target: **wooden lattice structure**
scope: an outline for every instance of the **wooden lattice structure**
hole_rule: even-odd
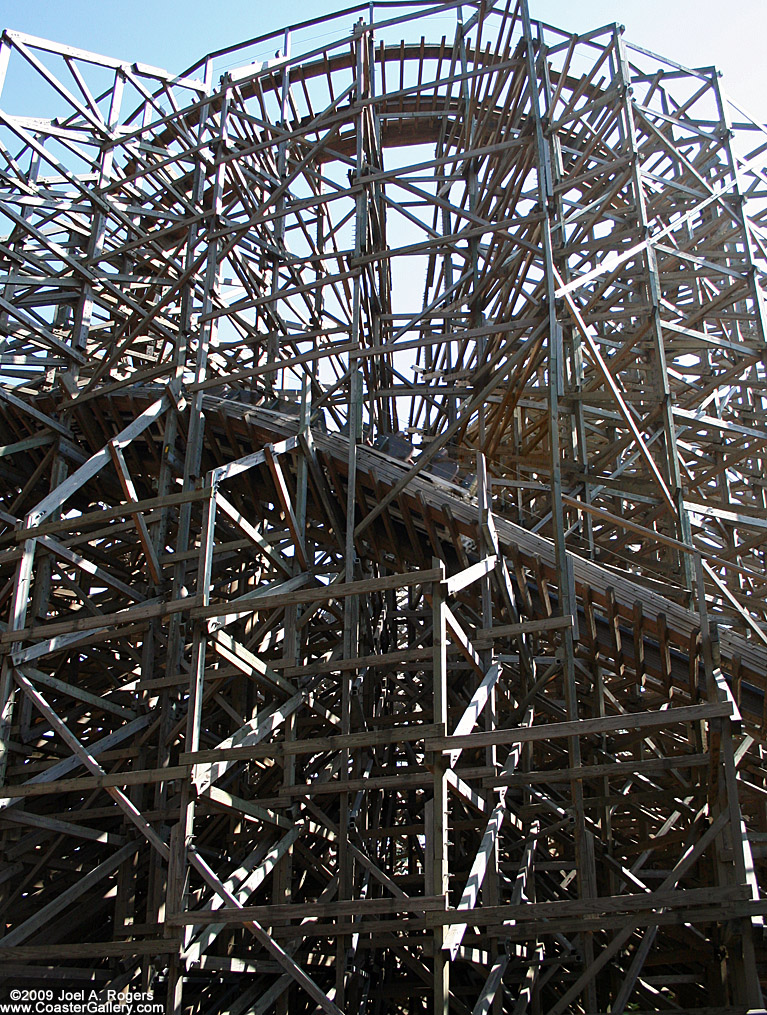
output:
[[[0,492],[2,621],[1,973],[4,983],[69,983],[154,992],[174,1015],[461,1013],[740,1012],[762,1007],[767,713],[767,443],[764,285],[767,131],[725,97],[715,68],[691,70],[627,44],[617,24],[578,37],[531,20],[526,0],[365,5],[209,56],[180,76],[6,31],[0,46],[0,371]]]

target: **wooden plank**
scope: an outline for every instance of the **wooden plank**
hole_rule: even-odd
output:
[[[166,938],[157,938],[120,942],[81,942],[41,945],[0,945],[0,962],[6,963],[14,961],[49,961],[57,959],[64,959],[143,956],[174,954],[178,949],[178,944],[174,940]]]
[[[152,722],[154,717],[150,715],[143,715],[128,723],[116,731],[102,738],[95,743],[90,745],[90,752],[94,758],[101,755],[146,729]],[[24,787],[52,783],[81,764],[80,759],[74,756],[70,756],[52,764],[43,771],[32,776],[19,787],[13,787],[20,789]],[[4,794],[0,798],[0,811],[14,804],[14,799]],[[10,790],[11,786],[2,788]]]
[[[26,940],[57,915],[65,910],[75,901],[104,879],[114,873],[120,865],[134,855],[138,847],[136,843],[128,843],[82,877],[77,882],[12,930],[4,935],[2,941],[2,949],[14,948],[14,957],[18,958],[15,952],[16,946]]]
[[[236,509],[223,495],[219,489],[215,495],[218,508],[224,512],[266,556],[282,570],[286,575],[291,576],[293,572],[290,562],[272,547],[264,538]]]
[[[405,913],[428,913],[444,911],[445,905],[443,897],[416,897],[381,899],[362,899],[325,903],[315,902],[280,905],[249,906],[236,909],[225,907],[212,912],[197,911],[169,916],[168,921],[169,926],[206,926],[217,921],[241,923],[250,919],[267,923],[310,917],[323,918],[327,917],[338,918],[360,915],[387,915]]]
[[[314,737],[306,740],[286,741],[260,746],[255,745],[244,748],[220,748],[195,752],[184,752],[179,755],[179,761],[184,764],[212,761],[229,756],[235,758],[280,758],[299,755],[357,749],[423,741],[438,734],[441,730],[440,724],[428,724],[424,723],[365,732],[344,734],[330,737]],[[241,755],[235,753],[240,750],[249,752]],[[222,753],[226,749],[229,753]]]
[[[0,788],[0,801],[66,793],[85,793],[95,789],[111,786],[121,787],[169,782],[186,779],[191,771],[191,764],[184,764],[161,769],[136,770],[113,774],[87,776],[70,779],[57,779],[47,782],[29,782],[19,785],[6,785]]]
[[[109,449],[106,445],[53,491],[36,505],[34,509],[28,513],[26,525],[29,529],[38,525],[47,517],[60,507],[78,490],[99,472],[110,459]],[[170,390],[138,416],[113,439],[111,443],[122,448],[140,435],[160,417],[176,400],[174,394]]]
[[[495,567],[497,563],[497,559],[493,554],[482,559],[481,561],[446,579],[445,584],[447,595],[454,595],[460,592],[492,571]]]
[[[501,673],[501,664],[493,663],[488,670],[480,684],[475,691],[469,704],[453,730],[452,737],[458,737],[468,735],[477,723],[479,718],[490,699],[494,687]],[[461,753],[460,748],[450,753],[450,767],[454,768]]]
[[[509,956],[505,953],[501,953],[494,961],[490,969],[477,1001],[472,1010],[472,1015],[488,1015],[493,1004],[509,962]]]
[[[248,747],[256,744],[270,735],[291,715],[305,704],[308,696],[306,691],[300,691],[282,705],[258,714],[251,722],[244,725],[234,734],[220,743],[214,751],[217,760],[207,763],[198,762],[193,765],[192,774],[192,781],[200,795],[227,772],[235,760],[222,753],[232,747]]]
[[[153,582],[159,586],[162,582],[162,573],[161,566],[151,539],[142,513],[136,512],[131,515],[134,522],[149,568]],[[113,441],[108,444],[108,449],[117,472],[124,494],[130,503],[135,504],[139,501],[121,447]]]
[[[25,673],[33,679],[36,684],[49,687],[64,694],[73,699],[92,705],[100,712],[106,712],[130,720],[136,719],[136,712],[132,709],[112,701],[105,695],[96,695],[89,692],[77,685],[60,680],[32,667],[23,667]]]
[[[482,629],[473,639],[475,644],[483,647],[492,645],[495,638],[510,638],[528,634],[545,633],[552,631],[565,630],[573,626],[573,617],[569,616],[554,616],[537,620],[525,621],[517,624],[495,625],[491,628]]]
[[[438,573],[432,569],[400,574],[390,575],[353,582],[344,582],[313,589],[301,590],[280,595],[260,597],[256,608],[266,610],[277,609],[290,605],[308,604],[359,595],[365,595],[382,590],[403,588],[426,584],[434,580]],[[211,616],[225,616],[232,612],[244,613],[242,602],[238,605],[234,603],[226,603],[194,608],[190,612],[192,619],[204,619]]]
[[[48,641],[53,640],[48,636],[61,637],[74,632],[82,632],[98,630],[112,632],[120,628],[128,629],[133,625],[137,625],[136,629],[140,629],[141,623],[156,618],[162,618],[194,608],[195,604],[202,601],[202,596],[164,602],[154,602],[124,609],[112,614],[103,614],[60,623],[53,623],[4,632],[0,637],[0,643],[8,644],[29,639],[44,638]]]
[[[255,919],[245,918],[244,924],[248,930],[286,970],[310,995],[328,1015],[344,1015],[341,1011],[294,960],[280,947]],[[226,901],[238,908],[242,912],[237,899],[216,876],[199,854],[192,853],[191,859],[208,884]],[[223,915],[224,910],[218,911]]]
[[[231,891],[240,904],[245,904],[249,898],[274,870],[280,860],[298,839],[305,829],[304,824],[297,824],[289,829],[287,833],[267,853],[261,862],[246,871],[242,878],[231,877],[225,884],[226,890]],[[210,948],[225,924],[207,924],[199,937],[185,948],[182,957],[189,969],[198,965],[201,957]],[[214,913],[223,907],[225,900],[217,894],[203,909]],[[211,787],[209,794],[215,794],[215,788]]]
[[[446,753],[458,749],[476,749],[494,744],[528,742],[554,738],[633,729],[642,729],[701,720],[706,721],[732,715],[732,706],[728,703],[679,707],[657,712],[627,713],[617,717],[610,716],[602,718],[587,719],[514,729],[501,729],[486,733],[471,734],[461,737],[442,737],[431,739],[426,742],[427,749]]]

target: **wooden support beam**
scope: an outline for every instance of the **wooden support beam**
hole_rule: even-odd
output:
[[[143,516],[139,511],[131,515],[137,530],[140,541],[146,557],[152,579],[155,585],[162,585],[162,573],[160,564]],[[139,501],[121,447],[113,441],[108,444],[108,448],[117,472],[124,494],[129,501],[134,504]]]
[[[598,733],[630,729],[642,729],[700,720],[713,720],[732,714],[732,705],[727,703],[706,705],[684,706],[660,712],[626,713],[620,716],[578,720],[574,722],[566,721],[527,728],[501,729],[488,733],[477,733],[459,737],[439,737],[427,740],[426,749],[448,753],[456,749],[474,749],[492,744],[528,742],[575,735],[582,736]]]
[[[264,450],[265,458],[273,479],[279,500],[285,513],[287,523],[291,533],[297,559],[302,572],[308,568],[303,532],[299,531],[299,527],[294,511],[291,498],[279,460],[274,454],[271,447],[267,445]]]
[[[631,46],[615,26],[573,34],[533,20],[529,4],[446,3],[363,9],[316,19],[209,54],[182,75],[9,31],[0,38],[5,236],[0,239],[0,620],[0,830],[4,976],[51,980],[76,976],[149,991],[161,970],[168,1015],[424,1010],[447,1015],[554,1015],[640,1006],[694,1010],[761,1005],[757,944],[763,910],[767,639],[766,306],[761,198],[767,179],[762,125],[725,97],[711,68],[691,69]],[[57,106],[31,120],[13,97],[38,82]]]

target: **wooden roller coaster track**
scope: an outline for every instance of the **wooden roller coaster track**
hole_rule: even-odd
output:
[[[527,0],[363,4],[316,20],[209,55],[181,75],[8,31],[0,39],[0,688],[0,978],[4,986],[147,993],[171,1015],[469,1013],[473,1015],[658,1012],[734,1015],[762,1009],[767,821],[767,367],[765,336],[767,130],[726,97],[715,68],[690,69],[630,45],[617,24],[577,36],[531,19]]]

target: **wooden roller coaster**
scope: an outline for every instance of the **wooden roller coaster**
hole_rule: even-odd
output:
[[[549,1015],[648,1012],[730,1015],[763,1009],[767,817],[767,370],[764,284],[767,270],[767,130],[725,96],[715,68],[689,69],[628,44],[618,24],[577,36],[531,19],[527,1],[374,2],[209,55],[181,75],[6,31],[0,43],[0,656],[0,978],[3,984],[149,992],[172,1015],[416,1015]]]

